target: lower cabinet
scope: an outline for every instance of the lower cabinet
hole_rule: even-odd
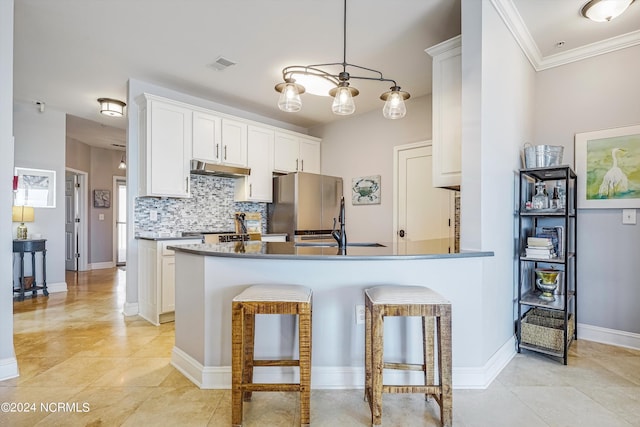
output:
[[[139,239],[138,244],[139,263],[138,284],[138,291],[139,315],[153,324],[157,325],[174,320],[175,300],[175,255],[173,250],[167,249],[167,246],[194,243],[201,241],[194,239],[164,240],[160,241]]]

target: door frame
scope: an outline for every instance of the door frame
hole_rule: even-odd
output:
[[[432,146],[432,140],[425,140],[417,142],[405,144],[393,147],[393,222],[392,226],[393,240],[392,240],[394,244],[398,242],[398,214],[399,184],[398,180],[399,156],[401,151],[410,150],[420,148],[424,148]],[[456,195],[454,191],[451,191],[449,198],[449,208],[451,221],[455,222],[455,199]],[[449,228],[449,238],[453,249],[453,243],[455,240],[455,223],[452,223]]]
[[[80,190],[78,193],[79,218],[80,220],[78,246],[77,250],[80,255],[77,262],[77,271],[85,271],[89,270],[88,255],[88,182],[88,172],[66,167],[65,171],[70,172],[77,175],[80,186]]]

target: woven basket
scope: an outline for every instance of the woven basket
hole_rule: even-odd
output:
[[[564,346],[563,341],[563,336],[564,314],[565,313],[535,308],[526,313],[522,320],[521,341],[525,343],[555,350],[556,351],[563,351]],[[573,314],[569,312],[568,325],[567,341],[570,341],[574,333],[574,323]]]
[[[24,289],[27,290],[32,288],[34,281],[34,277],[32,276],[25,276],[24,279]]]

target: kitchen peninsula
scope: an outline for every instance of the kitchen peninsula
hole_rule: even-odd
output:
[[[493,332],[487,326],[492,304],[483,304],[483,300],[492,294],[492,289],[483,288],[484,263],[494,253],[478,251],[449,254],[440,240],[417,242],[385,243],[381,246],[357,245],[349,246],[344,254],[335,246],[306,245],[289,242],[245,242],[214,244],[190,244],[171,247],[176,255],[175,346],[172,353],[172,365],[201,388],[231,388],[231,299],[251,284],[300,284],[313,288],[313,320],[312,387],[317,388],[361,388],[364,383],[364,325],[356,315],[356,306],[364,304],[363,289],[383,284],[418,284],[428,286],[452,301],[453,317],[453,381],[455,387],[476,388],[485,386],[494,369],[501,369],[506,356],[499,346],[488,354],[500,354],[485,364],[486,344],[483,340]],[[294,316],[263,316],[256,324],[256,352],[262,358],[290,358],[296,350],[295,334],[296,324]],[[394,328],[385,334],[385,356],[391,361],[406,353],[409,359],[422,363],[421,324],[418,318],[386,320],[386,328]],[[274,375],[272,367],[268,376],[256,367],[256,381],[292,381],[295,369],[286,367]],[[506,352],[511,357],[514,352],[512,345]]]

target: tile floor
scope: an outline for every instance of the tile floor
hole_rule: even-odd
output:
[[[13,409],[23,408],[21,413],[0,411],[0,426],[227,426],[230,422],[230,392],[225,390],[200,390],[173,368],[169,363],[173,340],[173,323],[156,327],[136,317],[124,318],[121,313],[125,297],[125,272],[117,268],[67,275],[68,292],[14,303],[14,343],[20,371],[20,377],[0,382],[0,401],[14,403]],[[572,345],[569,366],[533,353],[517,355],[487,390],[454,390],[454,426],[581,426],[640,426],[640,352],[586,341],[577,341]],[[370,424],[368,405],[362,400],[362,390],[313,390],[311,412],[313,426],[365,426]],[[253,402],[245,406],[245,426],[299,426],[297,415],[297,396],[293,393],[255,393]],[[426,402],[418,395],[384,395],[383,426],[439,426],[437,406],[432,402]]]

